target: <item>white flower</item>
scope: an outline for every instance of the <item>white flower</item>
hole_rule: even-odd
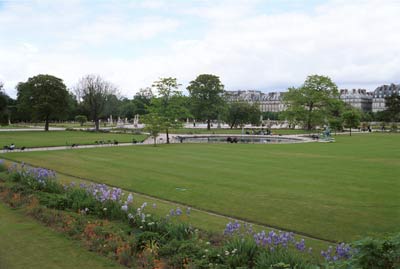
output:
[[[107,208],[103,208],[103,211],[107,211]]]
[[[121,205],[121,210],[125,211],[126,213],[128,210],[128,206],[127,205],[123,205],[122,207]]]

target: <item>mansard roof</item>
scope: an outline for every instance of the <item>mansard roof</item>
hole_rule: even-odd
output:
[[[375,89],[374,93],[374,97],[383,97],[390,96],[394,94],[399,94],[400,96],[400,84],[396,84],[398,85],[391,83],[393,84],[387,85],[383,85]]]

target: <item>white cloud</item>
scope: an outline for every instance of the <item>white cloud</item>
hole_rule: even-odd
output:
[[[118,2],[103,2],[97,11],[79,2],[64,3],[61,9],[58,4],[38,2],[31,4],[24,2],[0,9],[0,77],[9,91],[19,82],[39,73],[49,73],[62,77],[71,88],[81,76],[90,73],[97,73],[119,86],[125,95],[132,96],[139,88],[148,86],[161,76],[176,76],[181,83],[186,84],[200,73],[213,73],[219,75],[228,89],[243,88],[270,89],[281,89],[301,84],[307,75],[316,73],[330,76],[341,87],[366,87],[372,90],[381,83],[399,83],[400,69],[400,38],[397,34],[400,24],[397,18],[400,11],[399,1],[383,0],[347,1],[341,0],[328,1],[314,9],[296,9],[269,13],[275,6],[268,6],[265,1],[196,1],[190,5],[167,1]],[[201,32],[192,26],[201,23]],[[183,32],[195,31],[188,38]]]

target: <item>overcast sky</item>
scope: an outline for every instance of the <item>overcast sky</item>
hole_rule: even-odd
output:
[[[160,77],[176,77],[184,87],[199,74],[206,73],[218,75],[227,90],[252,89],[267,91],[284,90],[291,86],[299,86],[309,74],[329,75],[340,88],[364,88],[372,90],[381,84],[400,83],[400,0],[200,0],[86,1],[30,0],[0,1],[0,81],[4,82],[7,93],[12,96],[16,95],[15,87],[17,83],[37,74],[46,73],[62,78],[68,87],[72,88],[83,75],[98,74],[116,85],[123,95],[131,98],[139,89],[150,85]]]

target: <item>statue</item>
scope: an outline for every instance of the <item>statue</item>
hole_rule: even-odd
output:
[[[324,133],[323,131],[323,136],[327,138],[331,137],[331,132],[329,127],[328,125],[325,129]]]

